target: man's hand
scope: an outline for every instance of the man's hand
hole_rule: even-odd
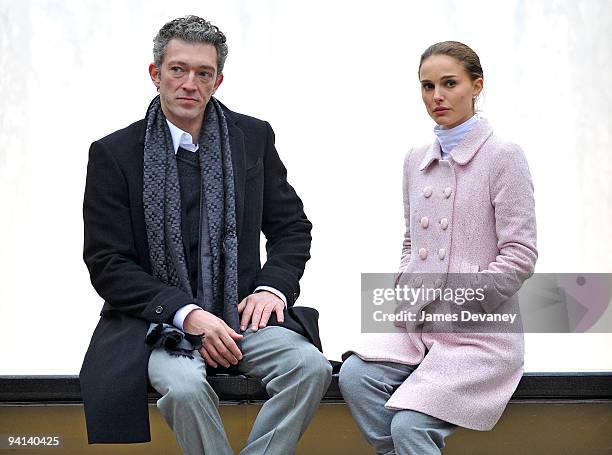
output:
[[[275,312],[278,323],[283,323],[284,319],[283,310],[285,306],[284,302],[276,295],[267,291],[261,291],[248,296],[239,303],[238,308],[238,312],[242,315],[240,328],[243,332],[250,323],[253,331],[266,327],[272,312]]]
[[[230,364],[236,365],[242,358],[242,354],[234,340],[241,340],[243,336],[237,333],[222,320],[211,313],[203,310],[193,310],[188,314],[183,323],[183,328],[186,333],[195,334],[199,334],[204,333],[203,346],[199,351],[207,364],[215,368],[220,364],[229,368]]]

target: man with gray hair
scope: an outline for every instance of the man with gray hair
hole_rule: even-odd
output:
[[[165,23],[154,40],[154,60],[148,70],[159,95],[150,103],[144,119],[91,144],[84,200],[84,258],[94,287],[105,302],[82,367],[80,378],[90,443],[126,443],[150,441],[147,401],[148,382],[162,395],[156,406],[173,431],[184,454],[233,454],[218,411],[218,398],[206,379],[214,371],[240,373],[261,379],[270,397],[261,408],[242,454],[292,454],[331,380],[331,365],[321,353],[316,310],[293,306],[299,294],[299,281],[309,258],[311,225],[304,213],[301,200],[286,179],[286,171],[274,147],[274,134],[269,123],[231,111],[213,97],[223,80],[223,68],[228,52],[225,36],[218,28],[197,16],[188,16]],[[267,260],[260,266],[260,232],[266,235]]]

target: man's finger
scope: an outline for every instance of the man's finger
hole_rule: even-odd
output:
[[[242,358],[242,354],[240,350],[231,335],[231,331],[221,337],[221,341],[224,345],[229,355],[233,356],[239,362]]]
[[[280,324],[284,323],[284,306],[282,307],[278,305],[275,308],[276,315],[277,319],[277,322]]]
[[[211,358],[206,349],[207,348],[202,347],[199,351],[202,356],[207,364],[214,368],[218,368],[218,364]]]
[[[239,303],[237,307],[238,311],[238,314],[241,314],[245,307],[246,306],[248,297],[246,297]]]
[[[219,353],[216,349],[212,341],[213,340],[208,339],[208,342],[202,347],[205,347],[212,359],[219,364],[224,366],[225,367],[229,367],[229,362],[222,356]]]
[[[260,327],[258,328],[263,328],[267,326],[271,313],[274,307],[275,306],[269,305],[267,305],[263,310],[261,316],[258,326]]]
[[[252,300],[247,297],[245,300],[246,300],[246,305],[242,313],[242,316],[240,328],[242,331],[246,330],[252,315],[254,307]]]
[[[265,305],[266,304],[261,301],[259,301],[254,307],[253,313],[251,319],[251,328],[253,331],[257,331]]]
[[[228,327],[228,332],[227,332],[232,339],[235,340],[240,340],[244,338],[244,336],[243,335],[236,332],[231,328]]]
[[[225,333],[218,338],[215,342],[215,348],[221,357],[226,360],[233,365],[237,364],[239,359],[237,357],[229,348],[232,345],[236,346],[234,340]],[[227,345],[230,344],[230,346]]]

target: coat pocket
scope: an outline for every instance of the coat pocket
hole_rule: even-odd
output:
[[[250,180],[254,178],[256,178],[262,174],[264,169],[263,162],[262,160],[258,160],[254,165],[246,169],[245,176],[245,180]]]
[[[481,279],[481,274],[477,273],[481,270],[480,269],[479,265],[468,261],[462,261],[460,267],[460,272],[458,275],[458,283],[460,283],[460,287],[471,288],[477,287],[482,284]]]
[[[460,265],[460,268],[459,272],[462,273],[475,273],[479,272],[480,269],[478,265],[467,261],[462,261]]]

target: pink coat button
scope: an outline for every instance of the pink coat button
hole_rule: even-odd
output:
[[[422,217],[420,221],[421,226],[425,229],[426,228],[429,226],[429,221],[427,217]]]
[[[425,260],[426,259],[428,254],[426,249],[425,248],[421,248],[419,251],[419,257],[423,260]]]
[[[449,223],[447,218],[442,218],[440,221],[440,226],[442,230],[446,230],[448,227]]]
[[[430,186],[428,186],[423,189],[423,194],[425,198],[429,198],[432,195],[433,191],[432,187]]]
[[[452,193],[452,188],[450,187],[446,187],[443,192],[445,198],[449,198]]]

